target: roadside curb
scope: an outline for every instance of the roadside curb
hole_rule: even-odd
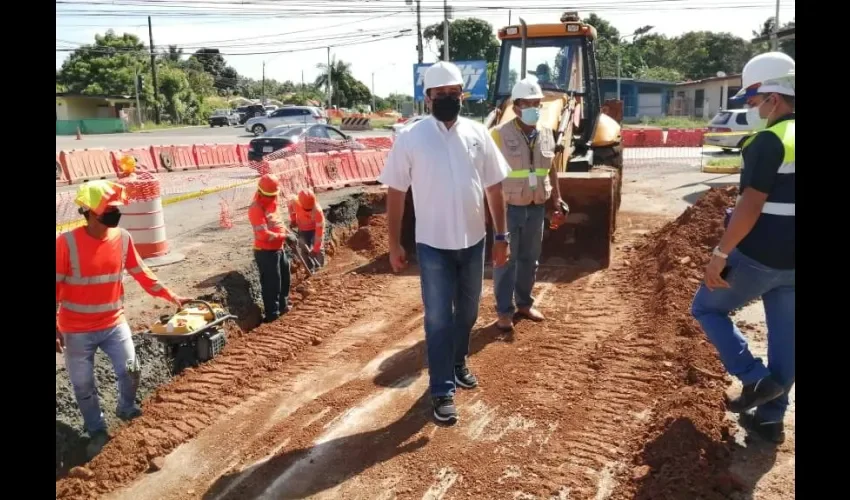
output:
[[[738,174],[742,171],[740,166],[703,166],[701,170],[703,173],[722,174]]]

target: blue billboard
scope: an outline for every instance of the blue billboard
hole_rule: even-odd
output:
[[[464,92],[469,94],[467,99],[474,100],[482,100],[487,98],[487,65],[486,61],[481,60],[479,61],[451,61],[459,67],[464,78]],[[422,101],[424,98],[424,75],[426,71],[433,63],[426,63],[422,64],[414,64],[414,101]]]

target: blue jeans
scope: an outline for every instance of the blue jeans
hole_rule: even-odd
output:
[[[84,423],[85,428],[89,435],[99,431],[105,431],[107,427],[100,406],[94,375],[94,359],[97,348],[102,349],[111,360],[116,375],[118,390],[117,414],[126,415],[139,409],[135,402],[137,386],[127,369],[127,364],[135,359],[135,350],[129,325],[125,321],[111,328],[87,333],[63,334],[65,344],[64,353],[65,364]]]
[[[769,421],[781,421],[789,404],[788,394],[795,381],[795,270],[780,270],[767,267],[735,250],[729,256],[727,264],[729,268],[726,280],[731,288],[710,291],[703,284],[698,290],[692,303],[692,313],[718,351],[719,356],[727,371],[741,380],[743,384],[751,384],[770,374],[787,389],[784,395],[758,408],[757,415]],[[763,302],[768,330],[768,368],[763,364],[762,360],[753,356],[749,349],[745,338],[729,317],[730,313],[760,296]]]
[[[425,330],[431,395],[435,397],[454,394],[455,388],[454,367],[465,365],[469,351],[470,333],[477,319],[482,288],[484,261],[484,239],[471,247],[459,250],[441,250],[419,243],[416,246],[425,316]]]
[[[545,207],[541,205],[518,206],[507,205],[507,224],[510,235],[510,258],[505,266],[493,269],[494,288],[497,313],[501,315],[515,313],[514,298],[516,299],[516,307],[523,309],[533,307],[534,300],[531,294],[535,281],[541,249],[545,218]]]

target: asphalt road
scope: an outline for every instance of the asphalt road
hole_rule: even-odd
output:
[[[232,127],[221,127],[198,126],[191,127],[120,134],[84,135],[80,141],[73,136],[56,136],[56,151],[74,149],[96,148],[119,149],[155,145],[195,144],[241,143],[247,144],[254,136],[245,130],[244,126]],[[374,137],[391,136],[392,132],[386,129],[377,129],[369,131],[343,131],[347,134],[357,137]]]

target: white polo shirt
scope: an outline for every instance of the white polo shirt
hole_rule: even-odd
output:
[[[381,183],[400,191],[412,188],[416,219],[416,241],[438,249],[457,250],[473,246],[485,237],[485,217],[484,190],[507,178],[510,168],[485,127],[480,123],[460,117],[450,130],[432,116],[402,130],[398,135],[379,179]]]

